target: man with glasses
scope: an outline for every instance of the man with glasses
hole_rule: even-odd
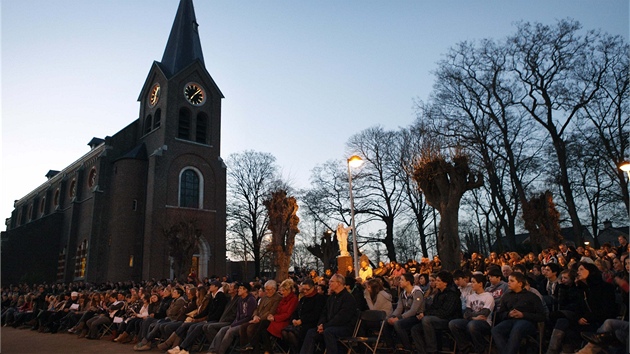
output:
[[[291,324],[282,330],[282,338],[284,342],[290,345],[291,353],[299,353],[301,345],[305,338],[308,330],[316,328],[320,316],[324,310],[326,305],[326,299],[324,295],[318,293],[317,289],[312,279],[306,279],[300,287],[301,297],[292,318]]]
[[[261,299],[250,321],[240,326],[240,340],[241,348],[251,348],[250,340],[253,335],[261,324],[261,320],[265,320],[270,315],[274,315],[282,296],[277,291],[277,283],[273,280],[269,280],[264,285],[264,295]]]
[[[300,354],[313,354],[315,351],[315,342],[323,338],[326,348],[327,354],[337,354],[339,350],[337,342],[338,338],[351,336],[357,319],[357,308],[356,299],[345,289],[345,278],[339,274],[335,274],[331,278],[329,282],[330,295],[328,297],[326,306],[319,319],[317,327],[308,330]]]

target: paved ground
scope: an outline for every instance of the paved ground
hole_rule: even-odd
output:
[[[0,352],[9,354],[18,353],[32,354],[41,353],[61,353],[65,354],[84,353],[104,354],[119,353],[129,354],[134,353],[131,344],[119,344],[106,339],[107,336],[100,340],[96,340],[78,339],[76,335],[72,335],[63,333],[52,334],[48,333],[40,333],[26,329],[22,330],[9,327],[0,327]],[[147,353],[161,353],[156,347]]]

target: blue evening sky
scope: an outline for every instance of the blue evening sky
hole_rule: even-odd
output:
[[[427,100],[433,84],[432,72],[447,49],[461,41],[503,37],[515,31],[514,22],[522,20],[553,24],[556,20],[569,17],[580,21],[586,29],[597,29],[629,38],[629,1],[625,0],[434,1],[407,0],[393,1],[325,0],[317,1],[241,0],[195,0],[194,4],[207,68],[225,95],[222,111],[222,157],[249,149],[273,153],[284,174],[297,187],[306,187],[312,167],[331,159],[345,159],[344,144],[351,135],[376,124],[392,130],[414,121],[413,100]],[[2,114],[0,158],[0,217],[10,217],[13,202],[46,181],[45,174],[50,169],[61,170],[88,151],[87,143],[94,137],[112,135],[137,118],[139,110],[137,99],[152,62],[161,59],[179,0],[3,0],[1,4],[1,96]]]

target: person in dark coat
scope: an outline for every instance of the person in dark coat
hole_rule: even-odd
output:
[[[601,272],[595,264],[586,262],[579,262],[576,280],[578,288],[580,304],[577,310],[575,317],[567,318],[561,318],[557,320],[552,334],[547,352],[549,354],[560,353],[563,343],[579,343],[581,340],[579,334],[581,332],[594,332],[603,324],[605,320],[616,316],[617,311],[617,307],[615,303],[615,290],[613,285],[604,281]]]
[[[323,336],[327,354],[337,354],[339,351],[337,340],[342,337],[351,336],[357,319],[357,306],[355,298],[345,289],[345,278],[338,274],[334,274],[329,281],[329,288],[331,293],[328,297],[325,310],[321,315],[318,322],[318,327],[308,330],[300,354],[313,354],[315,350],[315,341]]]
[[[306,336],[308,330],[316,328],[321,314],[324,310],[326,306],[326,297],[318,293],[314,283],[311,279],[306,279],[302,284],[300,289],[302,296],[299,301],[297,309],[293,312],[291,324],[282,330],[282,338],[284,342],[290,345],[292,353],[299,353],[303,342]]]
[[[535,294],[525,289],[527,282],[525,275],[517,272],[510,275],[508,279],[508,286],[510,291],[506,293],[502,296],[499,309],[497,313],[496,318],[499,323],[495,325],[491,331],[493,340],[497,346],[500,353],[505,354],[514,354],[518,353],[521,340],[527,336],[536,333],[536,323],[545,321],[545,312],[541,299]]]
[[[449,321],[462,317],[462,305],[460,297],[460,292],[453,283],[453,278],[451,273],[447,271],[440,271],[436,276],[436,281],[435,281],[437,292],[433,299],[432,305],[426,308],[424,312],[419,313],[416,317],[421,322],[411,327],[411,334],[417,353],[433,353],[438,351],[437,345],[436,330],[448,330]]]

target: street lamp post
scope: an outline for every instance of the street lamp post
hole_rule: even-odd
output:
[[[353,249],[354,265],[355,277],[359,276],[358,246],[357,243],[357,234],[355,224],[354,208],[354,204],[352,186],[352,175],[350,167],[357,167],[361,165],[363,161],[360,156],[354,155],[347,159],[348,170],[349,190],[350,201],[351,217],[351,224],[353,236]]]
[[[619,165],[619,169],[627,173],[628,179],[628,184],[630,184],[630,162],[626,161],[624,161]],[[629,236],[630,234],[630,204],[628,209],[629,215]]]

